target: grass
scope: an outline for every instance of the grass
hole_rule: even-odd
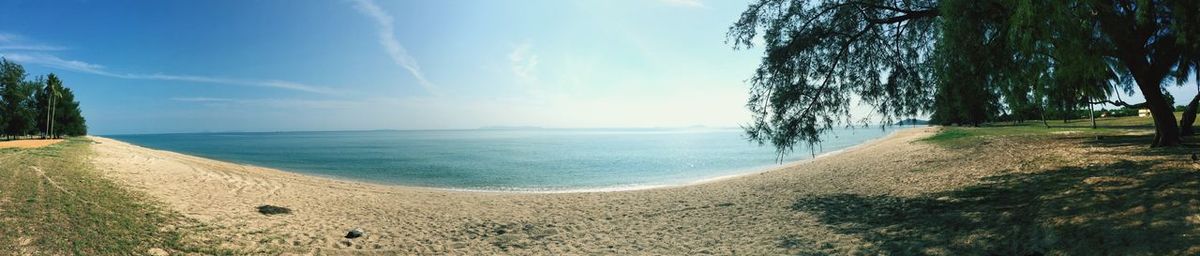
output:
[[[869,245],[865,254],[898,255],[1200,255],[1200,172],[1195,171],[1200,164],[1188,158],[1196,150],[1196,138],[1185,139],[1185,147],[1148,148],[1154,134],[1151,118],[1123,117],[1097,120],[1099,128],[1093,130],[1089,120],[1052,121],[1049,129],[1040,122],[1018,124],[993,124],[980,127],[945,127],[937,134],[923,140],[957,153],[946,158],[957,163],[944,166],[922,166],[918,173],[928,173],[927,179],[954,174],[962,168],[991,168],[991,175],[969,185],[910,196],[848,193],[818,195],[798,198],[792,206],[792,210],[809,214],[838,233],[853,235]],[[781,237],[779,246],[821,252],[819,248],[800,236]],[[1022,163],[1014,169],[1005,164],[996,162]]]
[[[1118,135],[1130,132],[1153,131],[1153,119],[1146,117],[1111,117],[1096,119],[1097,128],[1092,128],[1090,119],[1069,120],[1065,122],[1061,120],[1050,120],[1045,123],[1037,120],[1018,123],[1010,122],[986,124],[979,127],[966,127],[954,126],[946,127],[936,135],[921,140],[946,147],[959,149],[973,147],[985,143],[988,138],[1023,136],[1095,136]],[[1182,113],[1176,113],[1177,117]]]
[[[188,220],[151,203],[143,195],[126,190],[114,182],[104,178],[94,170],[88,159],[91,141],[85,138],[72,138],[67,141],[41,148],[0,150],[0,231],[0,252],[41,255],[116,255],[147,254],[153,247],[175,253],[230,254],[234,252],[220,250],[213,247],[187,242],[185,231],[172,227],[189,225]]]

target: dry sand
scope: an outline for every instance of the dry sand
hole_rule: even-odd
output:
[[[4,141],[0,142],[0,148],[35,148],[42,147],[54,144],[63,141],[63,139],[43,139],[39,140],[22,140]]]
[[[903,197],[973,182],[986,173],[958,169],[981,167],[943,162],[948,150],[915,140],[935,133],[937,128],[913,128],[834,155],[788,165],[769,171],[687,186],[628,191],[542,194],[530,193],[469,192],[381,185],[328,179],[144,148],[105,138],[93,137],[94,162],[102,173],[137,190],[143,191],[176,211],[212,227],[204,234],[228,247],[243,250],[271,250],[296,253],[437,254],[754,254],[789,254],[788,238],[797,236],[839,244],[863,242],[857,237],[832,231],[806,213],[792,209],[796,200],[807,196],[836,193],[883,194]],[[254,207],[265,204],[290,207],[293,214],[265,216],[258,213]],[[351,240],[343,238],[348,229],[362,227],[367,236]],[[939,175],[927,168],[955,169],[955,175]]]

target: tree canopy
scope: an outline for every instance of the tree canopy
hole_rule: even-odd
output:
[[[87,127],[78,102],[74,98],[72,90],[64,86],[59,78],[53,72],[45,77],[38,77],[32,80],[27,80],[27,74],[22,66],[14,62],[0,58],[0,133],[9,138],[31,135],[39,135],[51,137],[87,135]]]
[[[850,111],[854,103],[871,108],[872,119],[887,124],[901,118],[929,114],[936,124],[974,125],[1003,119],[1012,120],[1046,119],[1048,113],[1067,113],[1079,107],[1101,102],[1132,107],[1136,104],[1109,100],[1110,96],[1140,91],[1146,102],[1135,105],[1146,107],[1153,113],[1156,130],[1155,146],[1178,145],[1181,125],[1190,130],[1191,121],[1177,125],[1164,85],[1178,84],[1200,69],[1200,3],[1186,0],[1085,0],[1063,1],[992,0],[756,0],[729,29],[728,37],[735,50],[761,46],[764,52],[760,65],[750,80],[750,95],[747,105],[754,120],[744,127],[751,140],[775,146],[780,153],[790,152],[797,144],[811,146],[821,142],[821,136],[835,127],[857,124]]]

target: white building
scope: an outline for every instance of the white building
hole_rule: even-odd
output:
[[[1141,117],[1150,117],[1151,115],[1151,114],[1150,110],[1146,109],[1139,109],[1138,112],[1138,116]]]

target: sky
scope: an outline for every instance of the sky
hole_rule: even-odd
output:
[[[752,74],[762,50],[733,50],[725,41],[725,32],[748,3],[740,1],[664,0],[652,1],[387,1],[377,0],[294,1],[272,0],[227,1],[40,1],[0,0],[0,55],[23,65],[31,75],[57,74],[75,92],[93,134],[256,131],[411,129],[471,129],[489,126],[532,126],[561,128],[735,126],[750,120],[745,107],[746,81]]]
[[[725,40],[727,29],[745,8],[747,1],[667,0],[542,0],[508,1],[474,0],[434,1],[336,0],[92,1],[0,0],[0,56],[23,64],[32,76],[55,73],[76,93],[92,134],[170,133],[189,132],[411,129],[471,129],[494,126],[532,126],[553,128],[710,127],[735,127],[750,120],[744,107],[750,78],[761,56],[761,48],[734,50]],[[1182,104],[1197,92],[1194,82],[1168,89]],[[1140,94],[1122,96],[1127,102],[1141,102]]]

